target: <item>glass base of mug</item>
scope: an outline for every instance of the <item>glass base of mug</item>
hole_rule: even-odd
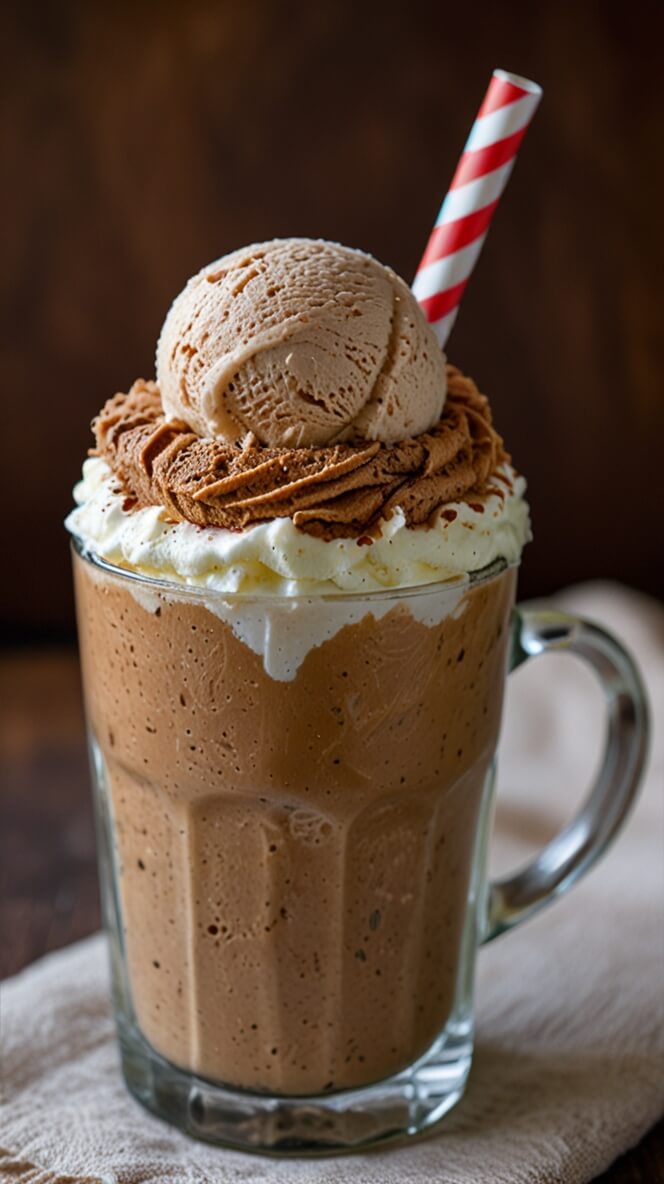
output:
[[[148,1110],[195,1138],[249,1152],[290,1155],[332,1154],[363,1149],[385,1140],[415,1135],[437,1124],[462,1096],[470,1068],[472,1053],[471,1023],[451,1023],[422,1058],[397,1075],[371,1085],[327,1095],[307,1096],[276,1096],[250,1092],[209,1082],[173,1065],[154,1051],[135,1026],[120,1014],[118,1032],[124,1076],[129,1090]]]

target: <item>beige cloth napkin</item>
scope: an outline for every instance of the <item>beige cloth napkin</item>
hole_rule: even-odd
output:
[[[107,998],[107,970],[103,940],[100,935],[46,958],[3,985],[6,1101],[0,1114],[0,1180],[42,1184],[83,1179],[118,1184],[221,1184],[233,1181],[291,1181],[295,1184],[477,1184],[580,1183],[590,1180],[643,1135],[664,1111],[664,746],[656,728],[664,713],[664,609],[641,596],[612,586],[585,585],[557,598],[562,606],[600,620],[621,637],[637,657],[649,686],[656,729],[645,789],[624,833],[599,867],[565,899],[518,931],[489,946],[479,956],[477,1049],[467,1095],[438,1133],[418,1142],[335,1159],[270,1160],[197,1144],[144,1112],[125,1092],[120,1077]],[[494,846],[501,870],[523,859],[569,816],[593,773],[601,732],[601,700],[590,675],[570,658],[549,657],[531,664],[512,678],[501,755],[501,791]]]

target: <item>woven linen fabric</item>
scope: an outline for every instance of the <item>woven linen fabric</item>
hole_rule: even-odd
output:
[[[121,1079],[109,1005],[106,949],[99,935],[47,957],[3,985],[4,1101],[0,1115],[0,1180],[36,1184],[88,1181],[118,1184],[224,1184],[241,1181],[290,1182],[294,1184],[528,1184],[581,1184],[592,1179],[642,1136],[664,1111],[664,746],[656,728],[664,715],[664,609],[645,597],[611,585],[582,585],[555,598],[559,606],[602,622],[623,640],[640,664],[650,694],[655,731],[643,793],[623,833],[596,870],[553,907],[479,953],[476,1054],[466,1097],[432,1136],[337,1158],[274,1160],[198,1144],[147,1113],[127,1094]],[[498,810],[493,842],[493,863],[501,872],[522,862],[570,816],[591,780],[602,736],[602,700],[591,673],[567,656],[550,656],[530,664],[511,679],[501,749]]]

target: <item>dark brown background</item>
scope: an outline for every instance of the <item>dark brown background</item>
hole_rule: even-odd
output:
[[[664,592],[664,568],[658,547],[664,414],[657,336],[660,315],[662,170],[655,163],[661,116],[659,4],[410,3],[280,3],[258,0],[148,4],[24,3],[4,11],[2,75],[4,82],[2,224],[9,242],[1,280],[5,295],[2,508],[16,552],[13,569],[27,576],[2,586],[4,635],[62,636],[73,627],[68,562],[61,524],[89,437],[88,421],[109,394],[153,370],[154,344],[169,301],[195,269],[229,249],[252,240],[291,233],[329,237],[366,248],[411,278],[494,65],[540,80],[546,92],[468,292],[451,341],[451,358],[470,370],[491,395],[499,425],[529,481],[537,535],[524,564],[522,591],[537,594],[581,577],[616,576],[654,592]]]

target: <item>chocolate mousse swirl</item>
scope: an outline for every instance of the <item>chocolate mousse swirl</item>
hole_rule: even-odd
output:
[[[272,448],[261,445],[251,433],[235,445],[197,436],[182,422],[165,420],[157,385],[139,379],[127,394],[118,394],[109,400],[93,424],[97,454],[106,460],[135,506],[162,505],[170,519],[237,530],[287,515],[300,530],[325,539],[366,535],[397,506],[402,509],[409,526],[423,525],[447,502],[477,499],[490,490],[492,476],[507,457],[500,437],[493,428],[489,403],[472,381],[455,368],[448,365],[448,390],[442,418],[432,430],[393,445],[366,441],[315,448]]]

